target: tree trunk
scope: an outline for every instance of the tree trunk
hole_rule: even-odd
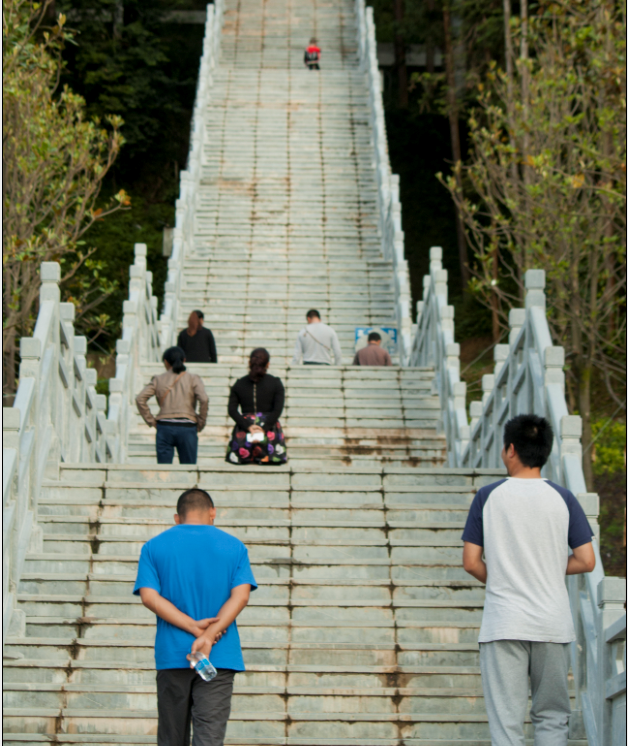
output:
[[[11,303],[12,289],[11,274],[10,270],[5,270],[3,278],[3,320],[7,325],[7,330],[3,329],[3,375],[2,388],[3,394],[10,394],[14,392],[15,384],[15,328],[12,324],[12,315],[9,310],[9,304]],[[3,181],[3,189],[6,182]]]
[[[499,298],[497,292],[497,288],[494,288],[492,293],[491,300],[492,328],[492,333],[493,343],[498,344],[500,337],[499,312]],[[493,280],[497,281],[499,272],[499,259],[497,249],[494,250],[492,273]]]
[[[447,83],[448,113],[452,153],[454,164],[461,162],[461,148],[458,113],[458,107],[456,95],[454,62],[451,29],[451,20],[449,7],[446,2],[443,7],[443,18],[445,45],[445,62]],[[469,276],[467,246],[462,218],[460,210],[456,208],[457,218],[456,222],[457,234],[457,240],[462,288],[465,293],[469,280]],[[460,173],[455,169],[455,176],[459,193],[461,193],[462,187]]]
[[[407,109],[408,105],[408,76],[405,49],[405,43],[403,35],[404,7],[403,0],[394,0],[394,9],[395,31],[394,42],[395,64],[398,82],[398,102],[399,108]]]
[[[425,50],[426,50],[426,71],[429,73],[435,73],[435,47],[433,37],[432,15],[434,11],[434,0],[426,0],[426,5],[428,21],[426,25],[427,31]]]
[[[578,384],[578,403],[581,419],[582,417],[582,448],[583,452],[582,463],[585,480],[588,491],[594,492],[594,484],[592,464],[592,448],[591,397],[591,382],[593,370],[591,365],[587,362],[578,372],[579,381]]]
[[[529,56],[528,47],[528,7],[527,0],[521,0],[520,4],[521,26],[521,35],[520,58],[523,63],[521,67],[521,86],[523,121],[527,125],[529,106],[529,73],[526,62]],[[523,176],[526,207],[526,211],[529,215],[529,209],[528,188],[531,182],[530,175],[530,168],[526,163],[526,159],[530,152],[530,136],[526,126],[523,136]],[[522,241],[521,245],[522,263],[521,274],[523,278],[527,269],[526,243]]]

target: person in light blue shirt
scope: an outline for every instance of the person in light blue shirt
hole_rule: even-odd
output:
[[[203,490],[196,488],[184,492],[178,500],[174,526],[147,542],[141,552],[134,594],[140,596],[143,604],[157,615],[157,630],[155,642],[155,657],[157,674],[158,724],[158,746],[189,746],[191,725],[195,725],[192,746],[223,746],[230,710],[234,675],[245,670],[236,620],[257,585],[250,566],[247,550],[243,542],[213,526],[217,511],[209,494]],[[191,666],[188,656],[197,652],[204,653],[219,672],[211,682],[204,681]]]

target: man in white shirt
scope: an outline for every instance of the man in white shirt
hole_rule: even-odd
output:
[[[304,365],[332,365],[332,356],[336,365],[340,365],[342,361],[342,354],[336,332],[329,326],[321,321],[320,315],[317,310],[312,309],[306,314],[307,324],[297,335],[293,359],[293,364],[299,364],[303,360]]]
[[[581,506],[571,492],[541,477],[541,469],[551,453],[553,437],[551,426],[545,419],[534,415],[520,415],[505,423],[502,455],[509,477],[481,488],[475,495],[464,530],[463,566],[466,571],[486,585],[486,597],[479,637],[481,677],[493,746],[524,746],[524,724],[530,683],[532,698],[531,719],[534,726],[534,746],[567,746],[570,709],[568,682],[571,643],[576,639],[564,575],[590,572],[595,566],[592,531]]]

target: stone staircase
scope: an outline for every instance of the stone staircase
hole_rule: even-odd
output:
[[[374,459],[409,466],[442,464],[445,458],[445,438],[437,432],[440,415],[438,396],[433,393],[433,369],[388,367],[364,369],[357,366],[324,367],[318,366],[274,367],[271,359],[271,371],[282,378],[286,387],[286,405],[281,421],[284,428],[291,462],[308,464],[314,458],[340,465],[360,463],[372,464]],[[208,465],[224,458],[233,423],[227,415],[229,387],[246,372],[243,365],[189,365],[190,370],[202,376],[210,401],[208,422],[199,442],[199,464]],[[129,461],[155,463],[154,433],[135,412],[132,416],[129,443]],[[143,364],[140,373],[142,385],[164,369],[161,364]]]
[[[226,5],[222,61],[215,73],[211,100],[204,114],[205,134],[200,187],[196,198],[194,247],[185,256],[179,327],[184,327],[190,311],[200,307],[206,312],[205,324],[214,331],[220,362],[242,363],[254,347],[267,346],[275,362],[282,365],[291,360],[297,331],[305,325],[305,313],[313,307],[337,330],[345,363],[353,360],[355,326],[395,326],[391,263],[382,259],[368,91],[364,74],[358,69],[355,12],[351,1],[291,5],[284,0],[261,3],[247,1],[244,6]],[[315,32],[323,45],[322,69],[316,73],[305,69],[302,62],[304,45]]]
[[[25,630],[6,641],[4,667],[4,743],[11,746],[46,743],[102,745],[155,743],[156,724],[153,646],[154,618],[131,593],[140,549],[146,540],[170,526],[179,492],[196,484],[210,491],[218,507],[217,525],[245,541],[259,586],[239,621],[248,672],[238,675],[227,742],[231,746],[444,746],[486,746],[490,743],[479,678],[477,640],[484,588],[462,571],[459,534],[476,488],[496,478],[500,472],[382,466],[373,461],[369,465],[321,469],[316,466],[235,469],[226,465],[204,468],[129,465],[61,466],[58,480],[47,480],[39,508],[44,544],[28,556],[19,589],[19,605],[25,616]]]
[[[222,55],[208,107],[202,181],[197,197],[192,245],[185,254],[178,323],[182,329],[190,310],[201,307],[217,341],[219,364],[189,366],[203,377],[210,399],[209,424],[201,436],[198,467],[154,465],[154,435],[134,413],[128,425],[127,464],[62,464],[48,470],[37,507],[38,532],[33,535],[18,588],[18,605],[4,650],[4,744],[11,746],[45,744],[156,744],[154,618],[131,593],[141,547],[146,540],[169,527],[180,491],[196,485],[210,491],[218,508],[217,526],[245,541],[259,586],[239,620],[247,672],[238,675],[226,744],[234,746],[490,746],[480,683],[477,638],[485,590],[461,569],[461,530],[476,488],[502,475],[501,471],[448,468],[432,368],[353,368],[355,326],[395,325],[393,272],[382,256],[366,75],[358,68],[354,8],[350,1],[228,0],[222,37]],[[288,400],[282,417],[291,461],[284,467],[235,467],[222,462],[231,425],[226,412],[229,386],[244,373],[248,351],[261,344],[270,350],[272,372],[284,380]],[[339,334],[345,365],[327,368],[289,365],[295,337],[309,308],[316,307]],[[302,67],[303,46],[314,33],[323,47],[322,71],[310,73]],[[163,367],[143,361],[132,376],[137,390]]]

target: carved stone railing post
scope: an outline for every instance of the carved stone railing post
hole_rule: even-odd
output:
[[[136,244],[134,248],[135,256],[134,263],[129,270],[129,298],[123,302],[122,337],[116,344],[116,370],[114,378],[110,379],[107,423],[102,423],[106,444],[105,450],[110,461],[124,461],[126,457],[131,414],[135,407],[134,398],[142,384],[139,378],[140,362],[154,362],[160,359],[161,342],[157,317],[157,301],[152,292],[152,275],[147,269],[147,248],[145,244]]]
[[[452,466],[499,468],[504,424],[510,418],[522,413],[534,413],[548,418],[554,433],[553,449],[542,475],[566,487],[578,498],[592,527],[597,564],[592,573],[568,577],[567,582],[577,638],[573,648],[572,663],[577,700],[570,726],[572,738],[588,738],[590,746],[618,746],[625,743],[625,670],[618,671],[611,651],[625,645],[625,581],[605,577],[599,552],[598,495],[587,492],[582,466],[581,417],[568,414],[565,398],[564,349],[553,344],[546,314],[545,275],[544,270],[527,270],[525,277],[525,308],[510,310],[508,344],[497,344],[494,349],[494,373],[482,376],[482,402],[471,402],[469,423],[465,411],[462,388],[449,384],[456,379],[456,347],[450,344],[454,339],[453,315],[446,312],[446,274],[442,270],[440,249],[430,251],[430,274],[424,278],[422,299],[417,306],[418,317],[411,358],[412,365],[433,365],[440,396],[444,430],[447,436],[448,464]]]
[[[99,459],[95,431],[97,414],[96,371],[87,369],[85,357],[86,347],[84,338],[75,336],[73,327],[74,309],[71,304],[61,303],[59,290],[60,268],[57,263],[42,263],[40,271],[41,284],[38,315],[32,337],[23,337],[20,341],[20,369],[19,384],[13,407],[3,409],[3,643],[10,628],[16,635],[24,632],[25,617],[15,606],[17,584],[21,575],[27,550],[40,551],[43,545],[43,531],[37,524],[38,503],[43,479],[57,475],[60,461],[90,462]]]

